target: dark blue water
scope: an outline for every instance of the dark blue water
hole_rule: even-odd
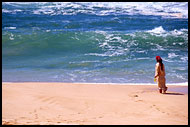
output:
[[[4,82],[38,81],[53,82],[83,82],[106,83],[153,83],[154,71],[156,62],[155,57],[160,54],[165,65],[167,83],[183,83],[188,82],[188,2],[170,3],[140,3],[142,2],[135,3],[131,2],[113,3],[112,2],[100,3],[95,2],[91,3],[65,2],[25,3],[2,3],[2,77]]]

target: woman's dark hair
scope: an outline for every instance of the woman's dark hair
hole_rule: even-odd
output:
[[[162,59],[157,59],[157,62],[159,62],[161,66],[161,70],[163,71],[163,66]]]

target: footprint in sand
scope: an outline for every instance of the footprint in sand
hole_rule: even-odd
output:
[[[20,117],[20,119],[26,119],[26,117]]]
[[[138,101],[134,101],[137,102],[143,102],[143,100],[136,100]]]
[[[45,102],[49,104],[54,104],[56,101],[54,97],[43,97],[41,101],[44,102]]]
[[[37,99],[41,102],[54,105],[59,105],[59,102],[58,102],[56,97],[54,96],[48,96],[50,97],[44,96],[38,96]]]
[[[35,115],[35,119],[38,119],[38,115],[36,113]]]
[[[156,105],[154,103],[151,107],[150,105],[150,108],[154,108],[158,111],[162,113],[167,113],[165,111],[161,111],[160,108],[156,107]],[[169,115],[169,113],[166,114]]]
[[[58,118],[61,118],[61,115],[58,115]]]
[[[139,95],[135,94],[131,94],[133,95],[127,95],[130,97],[139,97]]]
[[[140,99],[138,99],[139,97],[139,95],[137,94],[132,94],[134,95],[129,95],[129,97],[133,97],[131,98],[136,100],[133,101],[137,102],[141,102],[145,103],[144,100]],[[136,97],[138,100],[135,99]]]
[[[11,122],[3,121],[2,120],[2,125],[13,125]]]
[[[29,112],[29,114],[34,114],[35,119],[38,119],[38,116],[36,108],[33,112]]]

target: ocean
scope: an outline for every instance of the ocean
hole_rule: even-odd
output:
[[[165,65],[166,73],[166,84],[188,84],[188,2],[99,2],[2,2],[2,82],[47,82],[96,83],[130,83],[137,84],[141,83],[150,84],[155,84],[153,80],[154,78],[156,60],[155,59],[156,56],[161,56]]]

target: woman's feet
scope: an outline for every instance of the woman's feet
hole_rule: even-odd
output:
[[[165,87],[165,89],[163,91],[164,95],[165,94],[168,88],[169,87]]]
[[[159,89],[159,93],[162,93],[162,89]]]
[[[161,88],[159,88],[159,93],[162,93],[163,90],[163,94],[165,94],[167,90],[167,87],[163,89]]]

